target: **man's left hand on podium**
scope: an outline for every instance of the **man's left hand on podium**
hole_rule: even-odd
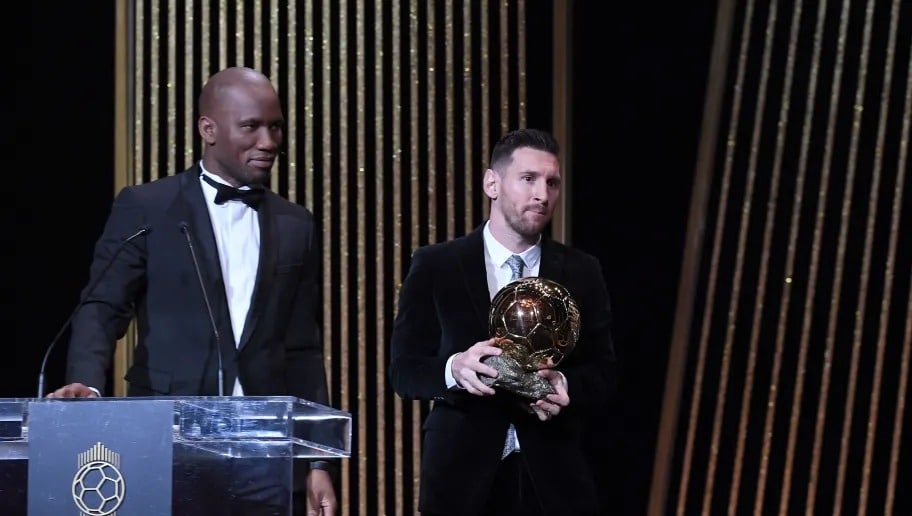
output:
[[[80,383],[73,383],[60,388],[46,395],[47,398],[77,398],[98,397],[98,393],[94,390]]]
[[[308,516],[333,516],[336,514],[337,502],[333,486],[332,479],[328,471],[317,469],[311,469],[308,475],[307,482],[307,512]]]

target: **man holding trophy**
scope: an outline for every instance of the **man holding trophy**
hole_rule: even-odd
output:
[[[601,409],[615,391],[615,356],[611,339],[609,298],[598,259],[549,239],[544,233],[558,199],[561,185],[558,144],[549,133],[528,128],[508,133],[495,145],[482,187],[490,200],[490,219],[467,236],[416,250],[402,287],[391,342],[390,375],[393,388],[404,399],[434,400],[433,407],[424,424],[419,509],[425,515],[521,514],[526,515],[596,515],[599,499],[582,447],[586,411]]]

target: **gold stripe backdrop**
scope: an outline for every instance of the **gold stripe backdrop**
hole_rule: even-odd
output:
[[[343,514],[416,513],[421,421],[429,406],[416,402],[403,402],[389,389],[386,376],[387,344],[397,293],[411,253],[415,247],[467,233],[482,221],[488,209],[477,186],[494,140],[505,130],[526,125],[525,1],[521,0],[459,1],[384,0],[339,2],[328,0],[139,0],[117,4],[118,102],[117,188],[150,181],[187,168],[199,155],[195,100],[209,74],[230,65],[252,66],[268,74],[279,92],[287,116],[286,144],[270,183],[274,191],[313,210],[322,233],[324,303],[322,321],[332,405],[354,413],[353,459],[344,463],[341,479]],[[117,395],[126,393],[122,376],[130,362],[131,337],[119,348],[115,367]]]
[[[649,514],[675,514],[908,513],[910,468],[900,443],[909,443],[907,406],[912,319],[912,248],[907,185],[912,87],[912,11],[901,0],[799,0],[766,2],[725,0],[719,3],[718,28],[682,278]],[[688,400],[687,411],[677,411],[681,398]]]

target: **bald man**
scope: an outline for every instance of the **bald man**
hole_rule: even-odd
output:
[[[88,284],[96,288],[82,292],[86,300],[73,320],[66,374],[67,385],[49,394],[51,398],[105,396],[115,342],[122,337],[135,316],[138,334],[133,363],[126,375],[129,396],[289,395],[328,405],[321,339],[317,321],[320,258],[312,213],[265,188],[283,138],[284,119],[278,96],[267,76],[247,68],[230,68],[213,75],[202,90],[199,100],[198,130],[204,147],[202,159],[185,171],[140,185],[126,187],[116,197],[108,220],[96,247]],[[306,482],[309,504],[329,515],[335,511],[336,501],[326,463],[312,463]],[[204,296],[187,238],[192,241],[208,302]],[[131,240],[116,253],[123,240],[146,227],[150,232]],[[218,386],[219,353],[223,367],[223,385]],[[213,330],[209,309],[218,333]]]

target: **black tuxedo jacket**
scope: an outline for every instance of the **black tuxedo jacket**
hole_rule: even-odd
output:
[[[268,190],[258,211],[260,230],[260,256],[253,297],[239,345],[235,346],[216,243],[199,176],[198,165],[186,171],[142,185],[126,187],[116,197],[108,220],[96,247],[90,282],[100,275],[120,242],[146,225],[152,232],[127,243],[74,318],[68,355],[67,382],[79,382],[103,391],[116,340],[124,335],[131,319],[136,316],[138,335],[133,364],[126,374],[130,396],[164,395],[175,396],[214,395],[218,394],[216,340],[182,225],[188,224],[219,334],[224,373],[224,393],[230,394],[238,374],[246,395],[290,395],[324,404],[328,402],[322,351],[315,310],[318,306],[318,263],[312,215],[305,209]]]
[[[482,226],[462,238],[417,249],[412,258],[409,272],[402,285],[391,342],[390,380],[395,391],[405,399],[434,400],[433,407],[424,423],[419,509],[437,514],[478,515],[489,494],[488,490],[500,461],[508,426],[514,424],[524,459],[546,514],[588,515],[597,512],[597,492],[582,447],[585,416],[590,409],[602,409],[615,390],[615,357],[611,338],[609,299],[597,258],[544,238],[539,276],[564,284],[578,303],[581,314],[581,333],[575,349],[557,368],[567,377],[570,403],[558,416],[544,423],[520,407],[521,399],[504,391],[489,397],[474,396],[462,390],[447,390],[444,367],[450,356],[490,337],[487,323],[490,299],[486,276]]]

